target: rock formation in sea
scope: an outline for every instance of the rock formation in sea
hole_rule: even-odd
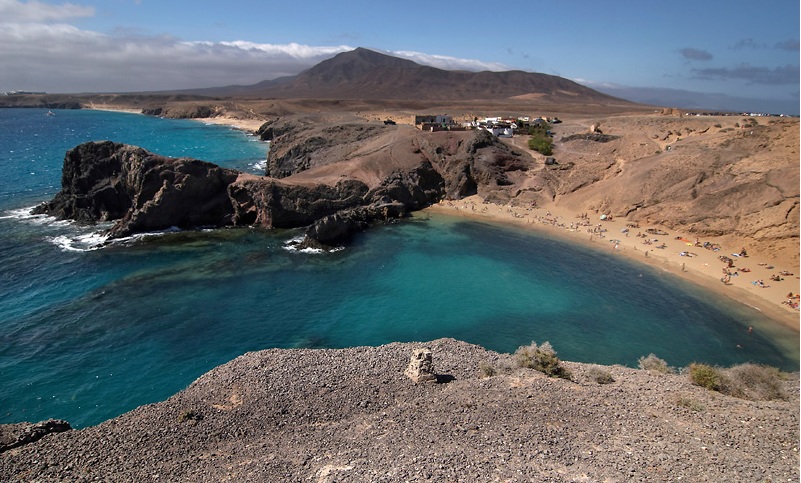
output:
[[[115,221],[108,235],[116,237],[176,227],[180,228],[238,226],[256,226],[266,228],[290,228],[308,226],[307,237],[315,243],[329,246],[342,243],[374,221],[399,218],[448,196],[457,197],[484,189],[488,195],[506,184],[506,171],[525,168],[526,161],[485,132],[455,133],[442,144],[435,144],[410,127],[404,130],[347,125],[329,126],[299,130],[296,125],[283,130],[285,138],[274,137],[266,177],[249,175],[191,158],[166,158],[136,147],[106,141],[85,143],[70,150],[65,157],[62,175],[62,189],[52,200],[37,207],[34,211],[81,222]],[[266,124],[262,132],[277,132]]]

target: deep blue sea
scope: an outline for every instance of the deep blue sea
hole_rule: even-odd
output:
[[[0,316],[0,422],[37,421],[51,417],[65,419],[78,427],[96,424],[140,405],[166,399],[208,370],[248,351],[277,347],[343,347],[453,337],[503,352],[513,352],[520,344],[549,341],[565,360],[636,366],[638,357],[654,353],[676,367],[696,361],[725,365],[753,361],[798,371],[799,336],[765,319],[758,312],[711,295],[672,276],[598,252],[520,230],[429,214],[367,231],[346,248],[332,253],[307,253],[288,250],[286,244],[301,231],[240,229],[162,233],[88,250],[99,229],[28,215],[29,208],[52,197],[59,189],[64,152],[83,141],[107,139],[137,145],[167,156],[189,156],[259,174],[269,146],[242,132],[192,121],[168,120],[129,114],[92,111],[59,111],[0,109]]]

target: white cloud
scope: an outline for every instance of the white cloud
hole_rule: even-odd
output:
[[[25,90],[55,92],[126,92],[216,87],[234,84],[246,85],[283,76],[293,75],[341,52],[352,50],[351,45],[314,46],[295,43],[281,44],[266,44],[240,40],[219,42],[186,41],[167,35],[143,35],[120,29],[110,34],[81,29],[68,23],[66,19],[94,16],[94,9],[67,3],[48,5],[38,1],[0,0],[0,91]],[[502,64],[408,51],[387,52],[423,64],[445,69],[480,70],[509,70]]]
[[[250,84],[286,75],[293,75],[339,52],[353,49],[348,46],[328,46],[320,47],[297,44],[258,44],[243,41],[225,42],[185,42],[170,36],[108,35],[80,29],[64,23],[8,23],[0,21],[0,57],[4,66],[0,73],[0,91],[17,90],[42,90],[50,92],[91,92],[161,90],[219,86],[234,84]]]
[[[408,59],[421,64],[447,70],[489,71],[505,71],[510,70],[509,67],[501,63],[493,62],[487,62],[471,59],[465,59],[440,55],[429,54],[412,51],[390,51],[389,54],[395,56]]]
[[[63,20],[70,18],[91,17],[95,15],[95,11],[93,7],[87,7],[66,3],[59,5],[53,5],[42,3],[36,0],[30,0],[27,2],[22,2],[18,0],[0,0],[0,18],[5,22],[43,22]]]

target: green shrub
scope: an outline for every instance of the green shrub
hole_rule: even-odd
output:
[[[593,367],[588,371],[588,375],[599,384],[607,384],[611,383],[615,381],[611,374],[606,370],[599,367]]]
[[[688,366],[689,377],[694,384],[705,388],[711,390],[719,391],[723,384],[724,380],[723,374],[716,368],[706,364],[693,363]]]
[[[539,346],[534,341],[530,345],[519,347],[515,353],[515,358],[518,366],[528,368],[534,369],[551,377],[557,377],[570,380],[572,379],[572,373],[561,365],[562,364],[549,342],[545,342]]]
[[[661,359],[652,353],[647,356],[638,358],[638,367],[641,369],[663,374],[674,373],[673,369],[669,367],[665,360]]]
[[[534,135],[529,139],[528,144],[530,149],[538,152],[541,154],[548,156],[553,154],[553,150],[552,141],[549,137],[542,135]]]
[[[732,396],[752,400],[786,400],[788,395],[784,392],[782,381],[786,377],[779,369],[769,366],[751,363],[745,363],[730,367],[725,372],[726,377],[721,383],[720,392]]]

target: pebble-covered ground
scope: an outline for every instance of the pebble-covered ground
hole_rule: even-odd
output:
[[[550,378],[535,370],[516,367],[513,357],[447,338],[426,343],[403,343],[338,350],[268,350],[244,355],[205,374],[185,390],[166,401],[142,407],[94,427],[51,434],[41,440],[0,453],[0,481],[302,481],[329,482],[464,481],[799,481],[799,382],[797,373],[784,382],[788,400],[752,401],[725,396],[693,385],[686,375],[664,374],[616,366],[565,363],[574,380]],[[413,349],[430,347],[440,383],[414,383],[403,374]],[[615,381],[601,385],[595,381],[598,373],[610,375]],[[487,377],[491,367],[498,374]]]

